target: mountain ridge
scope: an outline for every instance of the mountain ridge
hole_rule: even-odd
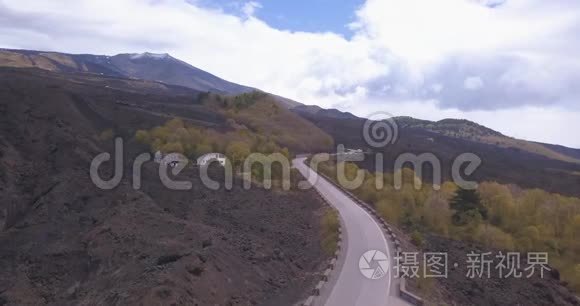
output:
[[[76,54],[28,50],[0,49],[0,66],[38,68],[58,72],[74,72],[93,73],[114,76],[153,80],[175,85],[187,87],[200,91],[208,91],[226,94],[236,94],[253,91],[253,88],[227,81],[176,58],[168,54],[157,54],[148,52],[142,53],[124,53],[111,56],[106,55]]]
[[[157,81],[171,85],[183,86],[202,92],[211,92],[228,95],[235,95],[260,90],[221,79],[217,76],[198,68],[167,53],[124,53],[111,56],[86,54],[72,54],[48,51],[5,49],[0,48],[0,66],[27,68],[38,68],[58,72],[72,72],[91,73],[119,77]],[[563,146],[516,139],[472,121],[464,119],[453,119],[449,118],[437,121],[422,120],[408,116],[393,117],[401,129],[423,129],[438,134],[523,150],[570,162],[580,163],[580,150]],[[327,109],[314,105],[306,105],[281,96],[270,94],[280,105],[305,118],[313,116],[331,118],[338,120],[366,120],[350,113],[334,109]]]

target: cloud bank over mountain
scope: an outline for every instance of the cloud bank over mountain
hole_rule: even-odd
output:
[[[290,32],[273,28],[255,16],[255,12],[267,6],[268,2],[242,1],[237,14],[203,6],[199,1],[169,0],[68,0],[39,2],[31,0],[0,0],[0,40],[2,47],[51,50],[64,52],[108,54],[149,51],[170,54],[228,80],[255,87],[306,103],[339,108],[364,117],[373,111],[386,111],[396,115],[408,115],[432,120],[447,117],[460,117],[477,121],[512,136],[580,147],[580,140],[561,132],[580,128],[580,87],[575,85],[580,78],[580,40],[580,2],[572,0],[545,1],[531,0],[455,0],[423,1],[367,0],[355,13],[355,21],[348,25],[354,35],[348,38],[335,33]]]

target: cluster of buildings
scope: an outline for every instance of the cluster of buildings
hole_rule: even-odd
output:
[[[173,167],[177,166],[180,163],[184,163],[186,164],[190,161],[183,155],[178,153],[174,153],[164,154],[158,150],[154,156],[154,161],[159,164],[164,164],[168,166]],[[225,155],[220,153],[207,153],[197,158],[196,163],[197,166],[207,166],[214,162],[218,163],[224,167],[227,159]]]

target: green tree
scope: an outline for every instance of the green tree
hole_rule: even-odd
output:
[[[170,143],[164,144],[161,150],[162,152],[167,153],[179,153],[183,154],[184,153],[184,149],[181,143],[177,142],[174,142]]]
[[[487,224],[480,224],[472,238],[476,241],[482,242],[486,247],[491,247],[503,250],[507,250],[510,251],[514,249],[515,245],[513,237],[509,234],[494,226],[486,223]]]
[[[185,128],[184,121],[178,118],[175,118],[170,120],[165,124],[166,127],[173,131],[175,131],[180,128]]]
[[[150,136],[154,139],[159,139],[165,142],[168,139],[171,132],[167,127],[161,126],[163,127],[157,127],[153,128],[150,132]]]
[[[103,131],[102,131],[99,136],[99,140],[103,141],[107,141],[112,139],[113,138],[115,133],[114,132],[112,129],[107,129]]]
[[[233,164],[234,166],[238,166],[242,164],[245,159],[250,153],[250,146],[247,144],[243,142],[239,141],[235,141],[231,143],[226,147],[226,155],[230,160]]]
[[[402,217],[403,211],[400,205],[397,201],[398,200],[396,195],[393,196],[394,200],[390,199],[384,198],[379,201],[375,204],[376,208],[381,216],[385,218],[388,222],[394,225],[399,225],[401,221]]]
[[[145,144],[149,144],[151,140],[151,138],[148,131],[144,130],[138,130],[135,135],[135,139],[140,143]]]
[[[580,214],[577,214],[573,219],[573,220],[570,225],[571,230],[570,230],[572,238],[573,237],[580,237]]]
[[[205,154],[213,152],[211,151],[213,150],[211,145],[205,143],[201,143],[197,145],[196,144],[194,151],[194,155],[197,157],[199,157]]]
[[[291,159],[291,154],[288,148],[284,147],[285,148],[281,149],[280,153],[284,155],[286,158]]]
[[[443,192],[438,192],[432,194],[427,200],[425,204],[424,216],[424,220],[428,227],[436,232],[445,236],[448,236],[449,232],[449,226],[451,213],[449,207],[449,205],[445,198]]]
[[[411,240],[414,245],[420,247],[422,247],[424,243],[424,239],[422,234],[419,231],[415,230],[411,235]]]
[[[321,220],[321,244],[324,251],[329,255],[334,253],[337,247],[338,239],[338,230],[340,226],[339,216],[337,212],[331,209],[327,209],[324,213]]]
[[[159,138],[154,138],[152,142],[151,143],[151,148],[153,152],[161,151],[163,146],[165,143],[164,141]]]
[[[456,193],[450,202],[450,208],[455,211],[452,216],[452,220],[455,225],[466,225],[472,221],[478,214],[483,220],[487,219],[487,210],[481,202],[480,196],[476,190],[470,190],[459,188]]]
[[[488,215],[490,223],[501,228],[513,228],[512,224],[515,217],[515,205],[513,197],[508,187],[494,182],[484,182],[479,185],[478,191],[480,195],[482,204],[488,209]]]

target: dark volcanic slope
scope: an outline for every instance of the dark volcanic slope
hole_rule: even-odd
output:
[[[166,54],[143,53],[139,54],[121,54],[114,56],[83,54],[72,54],[26,50],[0,49],[0,67],[37,68],[55,72],[78,72],[102,75],[113,77],[119,77],[139,79],[162,82],[166,84],[177,85],[204,92],[211,92],[223,94],[237,94],[250,92],[257,89],[227,81],[216,76]],[[300,103],[280,96],[273,95],[278,103],[288,109],[301,105]]]
[[[226,81],[218,77],[172,57],[166,54],[157,54],[146,53],[142,54],[122,54],[111,57],[110,62],[113,66],[122,71],[125,75],[141,79],[162,81],[169,84],[180,85],[202,91],[209,91],[223,93],[235,94],[252,91],[252,88]]]
[[[559,274],[554,271],[545,271],[543,279],[538,272],[528,279],[528,272],[521,271],[521,278],[511,277],[501,278],[496,266],[499,261],[495,256],[499,254],[500,250],[491,250],[475,244],[456,241],[429,234],[426,240],[425,252],[443,252],[447,254],[449,266],[447,278],[439,278],[435,280],[443,289],[443,301],[454,301],[458,305],[474,305],[478,306],[501,305],[579,305],[580,301],[565,287],[560,285]],[[491,253],[487,258],[494,262],[490,265],[489,278],[486,270],[481,277],[467,277],[469,266],[466,260],[471,252],[478,254]],[[521,267],[527,267],[526,257],[522,255]],[[457,268],[452,264],[458,263]],[[501,253],[505,255],[505,250]]]
[[[547,147],[559,153],[578,159],[580,159],[580,149],[578,149],[570,148],[558,145],[549,144],[541,143],[537,143],[539,144]]]
[[[351,113],[347,112],[342,112],[336,109],[324,109],[318,106],[314,105],[298,105],[291,109],[297,113],[306,116],[326,117],[330,118],[341,119],[360,119]]]
[[[118,188],[108,191],[97,189],[87,176],[90,162],[95,155],[104,151],[112,152],[110,141],[97,141],[94,137],[109,127],[128,140],[137,128],[150,128],[177,114],[195,123],[220,127],[225,119],[195,104],[195,92],[168,88],[155,83],[78,75],[61,75],[35,70],[0,69],[0,227],[0,304],[17,305],[43,304],[66,305],[290,305],[300,300],[314,282],[313,272],[324,259],[318,240],[320,204],[314,194],[298,192],[269,192],[257,189],[225,191],[213,191],[203,188],[195,170],[189,169],[182,177],[193,182],[193,191],[175,192],[162,187],[156,175],[157,169],[153,163],[145,164],[142,190],[132,190],[129,179],[130,159],[143,150],[129,140],[125,145],[126,165],[125,180]],[[219,179],[223,175],[215,168],[211,175]]]
[[[538,188],[566,195],[580,196],[580,164],[572,163],[548,158],[544,156],[513,148],[507,148],[461,138],[452,137],[418,128],[404,128],[399,128],[399,137],[397,142],[379,151],[384,154],[384,165],[385,171],[393,171],[394,162],[401,153],[413,153],[418,154],[427,152],[435,154],[441,160],[444,180],[449,180],[451,176],[451,166],[455,158],[460,154],[469,152],[477,154],[482,160],[482,166],[478,169],[473,178],[481,181],[485,180],[516,184],[526,188]],[[343,144],[349,147],[370,149],[364,141],[362,134],[364,119],[337,119],[333,117],[299,113],[304,117],[311,121],[324,131],[335,138],[335,144]],[[360,163],[364,168],[375,171],[374,158],[368,158],[364,162]],[[432,177],[426,176],[425,180],[430,181]],[[427,175],[431,171],[425,171]]]
[[[236,94],[251,91],[255,89],[227,81],[184,62],[174,58],[167,54],[155,54],[151,53],[135,54],[120,54],[115,56],[93,55],[78,55],[52,52],[0,49],[0,66],[17,67],[33,67],[58,72],[79,72],[100,74],[111,76],[127,77],[164,82],[164,83],[183,86],[204,92],[208,91],[220,93]]]

